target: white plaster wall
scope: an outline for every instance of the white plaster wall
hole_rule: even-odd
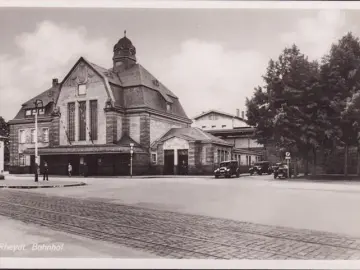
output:
[[[256,140],[249,138],[236,138],[235,141],[235,148],[248,148],[259,147],[263,147],[263,145],[257,143]]]
[[[180,138],[174,137],[164,142],[163,147],[164,150],[177,149],[189,149],[189,143],[185,140]]]

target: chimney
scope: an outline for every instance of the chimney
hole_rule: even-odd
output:
[[[240,117],[240,110],[238,109],[236,109],[236,116],[239,117]]]
[[[54,87],[58,85],[58,79],[57,78],[53,78],[52,81],[52,86]]]
[[[242,117],[241,118],[245,119],[245,112],[243,110],[241,113]]]

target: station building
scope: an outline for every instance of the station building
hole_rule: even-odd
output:
[[[86,163],[89,175],[130,175],[130,144],[133,144],[133,174],[194,174],[211,173],[219,160],[230,158],[233,148],[232,144],[200,129],[191,127],[192,120],[188,118],[177,96],[141,65],[136,60],[136,48],[125,35],[115,45],[113,49],[112,68],[103,68],[82,57],[77,61],[61,82],[56,79],[52,79],[50,88],[24,103],[15,117],[10,122],[10,173],[33,173],[35,162],[35,141],[38,141],[38,151],[40,158],[40,167],[47,161],[50,174],[67,174],[67,164],[72,164],[74,175],[81,174]],[[34,114],[38,114],[37,137],[36,137]]]

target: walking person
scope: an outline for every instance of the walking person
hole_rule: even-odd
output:
[[[35,178],[35,182],[38,182],[39,168],[38,164],[35,162],[34,167]]]
[[[44,163],[43,174],[43,181],[49,181],[48,178],[48,166],[47,162]]]
[[[72,166],[69,162],[68,167],[68,176],[71,177],[72,175]]]
[[[86,162],[84,162],[83,173],[84,171],[83,176],[86,177],[88,176],[88,167]]]

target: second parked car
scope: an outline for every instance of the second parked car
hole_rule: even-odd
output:
[[[239,177],[240,173],[238,161],[234,160],[229,160],[231,161],[225,161],[220,163],[219,168],[217,168],[214,172],[215,178],[217,178],[221,176],[223,176],[227,178],[229,178],[234,175],[237,177]]]
[[[250,175],[256,174],[260,175],[265,174],[272,174],[273,171],[271,165],[269,161],[263,161],[255,163],[251,168],[250,166],[249,171]]]

